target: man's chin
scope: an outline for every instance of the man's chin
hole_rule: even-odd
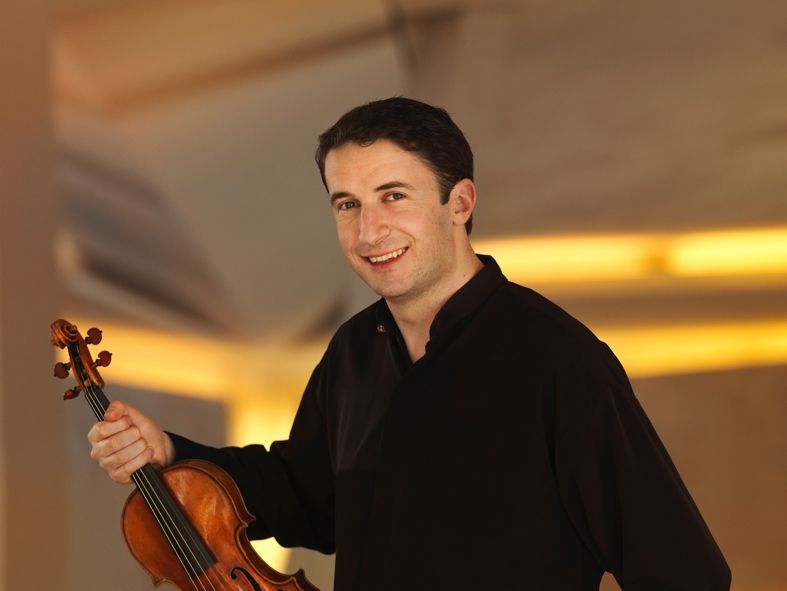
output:
[[[400,285],[392,285],[378,280],[370,279],[362,275],[361,278],[368,287],[376,294],[380,297],[387,299],[395,299],[402,296],[407,291]]]
[[[363,282],[370,289],[380,297],[390,297],[385,294],[393,294],[397,291],[401,291],[401,286],[395,285],[393,281],[389,281],[378,275],[372,270],[365,267],[360,267],[356,265],[352,265],[354,272]]]
[[[395,299],[403,294],[401,289],[396,289],[390,286],[384,286],[374,285],[368,282],[367,281],[367,285],[377,296],[387,299]]]

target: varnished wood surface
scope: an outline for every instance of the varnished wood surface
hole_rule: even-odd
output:
[[[167,581],[186,591],[201,591],[212,588],[237,591],[254,591],[255,587],[241,574],[232,579],[233,568],[240,566],[252,574],[263,591],[318,591],[306,578],[302,570],[290,576],[279,573],[260,560],[248,540],[245,530],[252,517],[248,512],[234,483],[224,471],[212,464],[196,460],[174,464],[162,472],[163,479],[195,529],[217,560],[217,564],[196,584],[189,579],[139,492],[135,491],[129,498],[124,509],[122,519],[123,531],[132,554],[151,575],[156,586]]]

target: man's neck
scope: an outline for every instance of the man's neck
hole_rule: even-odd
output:
[[[484,266],[473,252],[463,263],[440,288],[407,300],[385,299],[403,337],[411,359],[414,363],[424,356],[426,345],[429,340],[430,329],[435,317],[448,299],[464,285]]]

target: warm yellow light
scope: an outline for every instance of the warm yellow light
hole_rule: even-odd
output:
[[[708,371],[787,363],[787,318],[776,321],[744,322],[668,325],[611,329],[598,328],[594,331],[603,340],[608,343],[622,362],[630,376],[639,377]]]
[[[787,273],[787,228],[778,229],[701,233],[679,236],[672,240],[667,263],[668,272],[681,276],[718,276]]]
[[[500,264],[507,276],[516,281],[545,283],[567,281],[608,280],[628,279],[647,276],[650,272],[652,259],[653,238],[645,236],[557,236],[553,237],[489,240],[475,242],[475,251],[491,254]]]
[[[229,384],[227,366],[231,347],[213,340],[195,337],[177,336],[156,331],[133,328],[122,325],[108,325],[101,324],[103,339],[99,346],[91,347],[94,357],[98,350],[106,349],[113,353],[111,365],[101,372],[107,382],[127,385],[144,389],[211,399],[227,399]],[[82,320],[74,322],[83,336],[94,323]]]
[[[291,553],[291,549],[280,546],[273,537],[262,540],[255,540],[250,542],[259,556],[274,569],[282,573],[286,574]]]
[[[546,284],[601,282],[641,282],[653,287],[653,280],[661,281],[684,278],[787,277],[787,228],[772,228],[672,234],[555,236],[473,241],[476,251],[493,255],[509,278],[520,283],[535,285]]]
[[[272,396],[267,392],[249,393],[245,396],[236,396],[228,406],[230,417],[229,443],[235,445],[244,445],[254,443],[260,443],[269,447],[272,441],[287,439],[298,402],[297,397],[290,396],[289,404],[282,401],[281,396]],[[286,572],[291,553],[290,549],[282,547],[272,538],[256,541],[251,542],[256,551],[271,566],[280,572]]]
[[[268,392],[250,392],[244,396],[239,396],[237,392],[230,402],[230,424],[229,443],[233,445],[245,445],[253,443],[261,443],[268,446],[274,441],[288,439],[289,431],[296,411],[299,399],[297,391],[286,397]]]

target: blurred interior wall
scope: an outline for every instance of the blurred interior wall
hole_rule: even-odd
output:
[[[787,449],[784,427],[787,417],[787,401],[784,395],[784,385],[787,381],[787,366],[783,365],[635,380],[634,385],[641,401],[665,443],[687,486],[733,571],[733,591],[787,589],[787,563],[784,559],[784,549],[787,545],[787,472],[785,468]]]
[[[784,500],[787,489],[787,474],[784,469],[787,445],[783,427],[787,414],[783,387],[787,380],[787,365],[633,379],[632,383],[639,399],[669,452],[682,478],[732,570],[732,591],[773,591],[787,588],[787,564],[782,558],[787,544],[787,510]],[[601,591],[613,591],[620,588],[610,576],[606,576]]]
[[[52,257],[52,241],[55,218],[53,182],[53,159],[48,66],[49,3],[44,0],[0,3],[0,131],[0,309],[0,547],[0,589],[19,591],[60,588],[69,554],[64,540],[66,512],[62,402],[52,395],[53,348],[49,345],[49,328],[59,295]]]

